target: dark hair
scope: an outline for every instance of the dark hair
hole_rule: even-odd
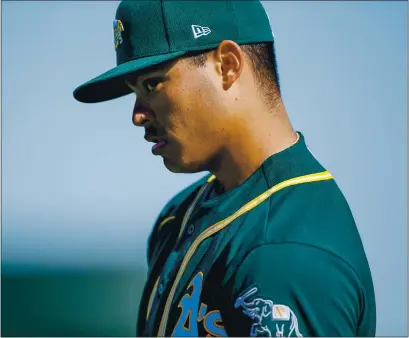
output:
[[[268,100],[272,102],[276,98],[277,94],[281,96],[278,71],[277,65],[277,61],[275,53],[274,44],[272,42],[268,43],[246,44],[240,46],[250,61],[255,78],[260,88]],[[203,67],[207,59],[208,55],[211,51],[201,51],[189,55],[189,60],[195,65],[199,67]]]

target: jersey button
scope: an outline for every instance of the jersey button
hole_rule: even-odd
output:
[[[191,224],[188,229],[188,234],[191,235],[193,234],[191,233],[193,233],[195,228],[193,224]]]

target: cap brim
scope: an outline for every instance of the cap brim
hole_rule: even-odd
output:
[[[85,103],[95,103],[102,102],[121,97],[131,93],[132,91],[126,84],[124,80],[125,76],[133,72],[145,69],[176,58],[185,54],[187,52],[175,52],[166,54],[147,57],[138,59],[124,63],[83,84],[74,90],[73,95],[76,100]]]

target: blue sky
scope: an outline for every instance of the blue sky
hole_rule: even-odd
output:
[[[160,158],[151,155],[150,146],[143,139],[143,131],[131,124],[132,96],[96,105],[81,104],[73,99],[72,92],[76,86],[115,66],[112,24],[118,1],[94,2],[30,2],[2,2],[2,262],[17,264],[70,265],[76,266],[115,265],[126,266],[145,265],[146,238],[158,213],[173,194],[204,174],[176,175],[166,171]],[[378,296],[379,308],[389,309],[390,315],[380,323],[380,332],[405,332],[407,267],[406,219],[407,63],[407,2],[264,2],[275,35],[283,99],[294,127],[304,133],[308,145],[316,156],[334,175],[352,208],[371,264]]]

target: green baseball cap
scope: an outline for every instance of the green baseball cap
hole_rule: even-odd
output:
[[[131,89],[125,84],[124,77],[134,72],[142,70],[176,58],[192,52],[216,48],[224,40],[232,40],[239,44],[273,42],[274,38],[268,16],[259,0],[235,0],[231,1],[213,0],[154,0],[128,1],[124,0],[119,4],[113,24],[114,36],[113,48],[116,53],[117,66],[76,88],[73,94],[76,100],[86,103],[95,103],[111,100],[131,93]]]

